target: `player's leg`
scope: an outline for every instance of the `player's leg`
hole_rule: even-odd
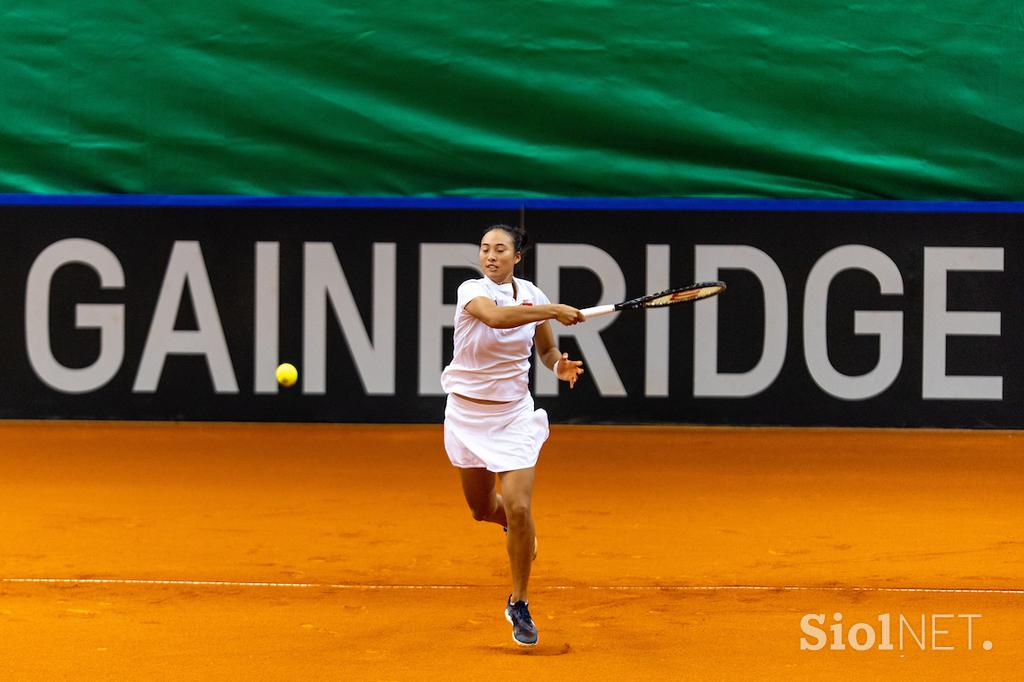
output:
[[[531,508],[534,468],[505,472],[501,474],[502,495],[508,522],[507,544],[513,580],[513,589],[505,608],[505,617],[513,626],[512,634],[515,642],[524,646],[534,646],[538,641],[538,633],[529,611],[527,591],[535,545],[535,532]]]
[[[531,509],[535,469],[531,468],[500,473],[502,493],[501,497],[508,529],[507,545],[513,582],[512,601],[526,601],[529,580],[535,545],[535,528]]]
[[[465,498],[475,520],[492,522],[507,527],[506,515],[502,496],[496,492],[496,475],[484,468],[459,468],[460,476]]]

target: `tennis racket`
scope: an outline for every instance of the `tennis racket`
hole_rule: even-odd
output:
[[[721,281],[706,282],[696,283],[685,287],[675,288],[614,304],[596,306],[580,310],[587,319],[612,313],[620,310],[658,308],[678,303],[695,301],[717,295],[726,290],[726,284]]]

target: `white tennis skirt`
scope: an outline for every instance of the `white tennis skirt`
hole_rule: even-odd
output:
[[[535,410],[532,396],[528,392],[521,400],[498,404],[479,404],[449,393],[445,410],[444,431],[445,448],[452,465],[462,468],[483,468],[496,473],[535,467],[542,446],[549,434],[548,416],[544,409]]]

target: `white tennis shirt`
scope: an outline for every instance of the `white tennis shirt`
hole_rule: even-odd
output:
[[[445,393],[453,393],[484,400],[507,401],[518,400],[529,392],[529,371],[536,326],[544,321],[533,322],[509,329],[491,328],[465,310],[465,306],[476,297],[488,297],[498,306],[541,305],[550,302],[544,293],[531,282],[515,278],[516,297],[511,283],[499,285],[485,278],[464,281],[459,288],[454,324],[454,351],[452,361],[441,374],[441,386]]]

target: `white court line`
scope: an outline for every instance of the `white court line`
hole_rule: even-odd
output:
[[[0,578],[0,583],[17,584],[108,585],[270,588],[353,590],[464,590],[489,587],[489,585],[417,584],[352,584],[308,583],[180,580],[75,578]],[[1024,589],[996,588],[930,588],[908,587],[843,586],[795,586],[743,585],[677,585],[579,586],[557,585],[553,586],[535,586],[534,591],[555,590],[668,591],[693,592],[745,591],[788,592],[799,591],[904,593],[979,594],[1024,595]]]

